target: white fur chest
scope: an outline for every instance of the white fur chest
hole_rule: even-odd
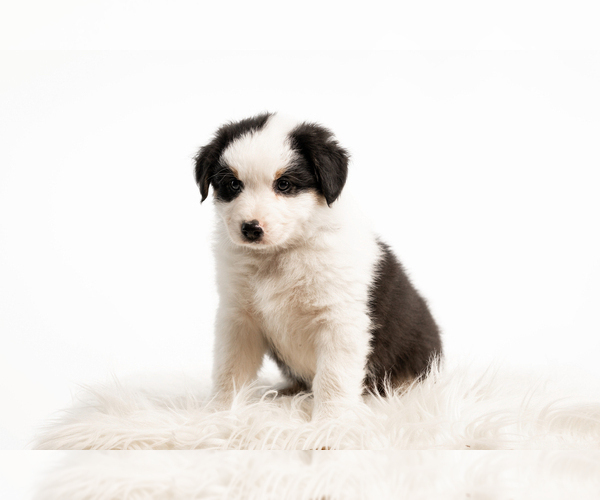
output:
[[[376,256],[371,253],[353,251],[343,246],[336,245],[317,249],[313,247],[290,249],[273,254],[255,254],[236,259],[234,276],[229,275],[235,284],[235,290],[242,294],[237,299],[246,303],[246,308],[253,317],[270,348],[274,349],[278,357],[298,375],[308,381],[314,377],[317,367],[317,353],[330,324],[343,324],[346,319],[362,312],[366,322],[367,315],[368,289],[372,279],[372,267]],[[369,330],[366,323],[363,330]]]
[[[260,255],[255,261],[254,272],[247,276],[247,285],[253,310],[262,332],[269,345],[276,353],[295,373],[309,380],[313,377],[316,371],[316,341],[320,326],[326,322],[332,300],[331,292],[325,270],[322,268],[320,256],[305,250],[288,251],[268,256]]]

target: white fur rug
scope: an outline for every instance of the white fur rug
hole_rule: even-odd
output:
[[[147,379],[135,384],[115,382],[83,390],[72,408],[65,411],[40,434],[34,446],[39,449],[153,450],[230,449],[273,450],[405,450],[426,449],[449,450],[562,449],[600,449],[600,384],[579,373],[528,373],[496,368],[481,369],[463,364],[434,370],[427,379],[387,398],[369,396],[354,417],[317,424],[310,421],[312,398],[306,395],[279,397],[263,387],[251,387],[238,394],[231,410],[218,412],[208,401],[208,388],[192,378],[171,379],[159,389],[154,381]]]
[[[35,447],[44,449],[193,450],[197,451],[113,451],[63,452],[67,456],[47,476],[38,490],[37,500],[287,499],[414,499],[507,500],[600,499],[600,383],[576,372],[524,372],[495,368],[481,369],[464,364],[433,371],[429,378],[387,398],[369,397],[353,418],[317,424],[310,421],[312,401],[309,396],[277,397],[266,387],[251,387],[238,394],[231,411],[217,411],[206,398],[210,388],[187,376],[158,381],[147,377],[135,383],[113,381],[106,385],[84,389],[71,409],[65,411],[40,434]],[[209,449],[303,450],[379,450],[383,451],[251,451],[205,451]]]

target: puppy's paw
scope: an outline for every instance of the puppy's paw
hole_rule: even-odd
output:
[[[228,411],[232,409],[234,397],[233,393],[225,392],[215,392],[212,396],[208,402],[207,407],[215,411]]]
[[[345,407],[334,410],[328,408],[325,412],[322,408],[314,409],[311,421],[311,425],[313,429],[312,440],[310,448],[312,450],[326,451],[344,449],[346,445],[346,436],[349,431],[353,435],[353,429],[361,428],[361,421],[357,413],[356,408]]]
[[[359,420],[356,410],[358,410],[358,403],[341,402],[337,404],[333,402],[324,403],[316,404],[313,409],[312,422],[318,425],[334,421],[347,424],[357,423]]]

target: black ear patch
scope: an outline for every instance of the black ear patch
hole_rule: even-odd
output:
[[[320,190],[330,206],[339,196],[347,180],[349,155],[347,151],[341,147],[335,139],[331,131],[317,124],[309,123],[303,123],[295,128],[290,134],[291,146],[307,160],[314,170]]]
[[[207,198],[210,184],[210,181],[214,171],[214,165],[220,156],[217,152],[218,146],[214,145],[215,140],[209,144],[201,148],[195,157],[195,178],[200,190],[202,203]]]
[[[208,145],[201,147],[195,157],[195,178],[200,190],[201,196],[201,201],[204,201],[208,195],[209,188],[214,179],[219,160],[223,152],[232,141],[247,133],[258,131],[264,127],[272,113],[265,113],[236,122],[230,122],[220,127],[215,134],[212,141]]]

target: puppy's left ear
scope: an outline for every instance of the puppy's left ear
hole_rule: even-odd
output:
[[[292,145],[311,165],[314,170],[320,189],[326,200],[329,206],[339,197],[347,179],[349,156],[348,152],[338,144],[331,131],[319,125],[310,123],[303,123],[294,129],[290,134]]]
[[[216,154],[214,145],[211,143],[201,148],[195,157],[195,179],[201,194],[201,203],[207,198],[215,163],[219,158],[215,158]]]

